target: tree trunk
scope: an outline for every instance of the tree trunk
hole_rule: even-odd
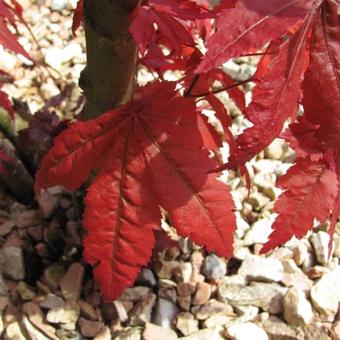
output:
[[[0,185],[4,185],[11,193],[15,199],[22,203],[27,204],[32,203],[34,197],[33,188],[34,181],[32,177],[26,169],[25,165],[20,160],[13,145],[0,138],[0,150],[4,150],[5,154],[9,156],[9,159],[1,161],[1,165],[5,170],[0,172]]]
[[[85,120],[97,117],[97,116],[130,100],[135,86],[135,77],[137,54],[137,48],[135,43],[129,33],[129,15],[139,1],[137,0],[85,0],[84,7],[84,20],[87,50],[87,64],[81,75],[79,83],[84,92],[86,99],[83,118]]]

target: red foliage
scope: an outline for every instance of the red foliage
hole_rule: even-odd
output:
[[[8,3],[4,0],[0,0],[0,44],[5,48],[10,50],[15,53],[20,54],[26,57],[27,59],[32,60],[30,56],[20,44],[16,35],[11,32],[8,26],[13,25],[11,26],[15,27],[17,21],[25,23],[22,17],[22,8],[19,3],[15,0],[10,0]],[[13,109],[12,104],[6,93],[0,90],[0,106],[6,109],[11,116],[13,116]],[[0,89],[4,83],[3,79],[8,78],[8,74],[1,70],[0,71]]]
[[[17,20],[24,22],[22,16],[22,9],[20,5],[14,0],[10,1],[11,5],[4,0],[0,0],[0,44],[7,48],[15,53],[20,54],[24,56],[28,59],[32,60],[28,53],[24,49],[20,44],[16,35],[11,32],[8,27],[9,23],[14,27]]]
[[[147,264],[155,244],[154,231],[159,230],[160,214],[159,205],[167,211],[172,224],[181,236],[190,236],[194,241],[223,256],[231,256],[235,225],[232,200],[227,188],[211,172],[218,164],[208,156],[208,149],[216,149],[220,144],[219,137],[200,113],[202,107],[196,104],[203,99],[214,110],[223,127],[231,152],[228,164],[224,164],[220,169],[240,168],[245,174],[245,164],[279,136],[285,138],[296,152],[296,163],[277,183],[284,191],[274,206],[278,216],[273,225],[273,232],[262,251],[268,251],[286,242],[293,236],[301,238],[312,228],[314,219],[324,222],[331,215],[331,238],[340,209],[340,41],[339,2],[335,0],[225,0],[213,10],[204,0],[146,0],[131,13],[131,34],[139,46],[141,64],[158,73],[162,81],[167,70],[185,71],[178,83],[157,81],[137,90],[132,101],[91,121],[73,123],[56,138],[54,146],[45,157],[37,174],[36,192],[53,185],[62,185],[69,190],[76,190],[93,174],[97,174],[87,192],[84,224],[88,232],[85,241],[85,259],[94,266],[94,273],[107,300],[117,298],[127,286],[133,283],[141,266]],[[224,73],[220,66],[231,58],[258,52],[264,53],[257,72],[252,79],[256,85],[250,105],[246,109],[243,94],[234,81]],[[215,93],[226,91],[253,125],[234,140],[229,129],[233,119]],[[197,47],[206,42],[207,52],[204,57]],[[304,115],[296,117],[299,104],[304,106]],[[290,119],[291,125],[282,135],[284,123]],[[74,23],[78,27],[80,7]]]
[[[83,20],[83,14],[84,0],[78,0],[77,6],[74,12],[72,27],[72,31],[74,35],[80,26]]]
[[[88,190],[84,223],[88,233],[85,240],[85,259],[95,266],[95,276],[100,281],[103,294],[108,299],[118,298],[126,286],[133,283],[141,266],[146,265],[151,255],[154,242],[153,230],[158,230],[161,218],[159,206],[167,210],[172,223],[182,236],[189,236],[196,242],[217,253],[221,256],[231,256],[235,221],[232,211],[234,206],[227,187],[215,179],[215,175],[206,172],[215,166],[204,149],[204,136],[200,134],[194,100],[181,97],[175,92],[175,83],[167,82],[155,82],[139,90],[132,102],[116,110],[110,112],[92,121],[75,123],[57,137],[54,146],[42,162],[36,180],[36,193],[42,188],[60,184],[71,190],[77,190],[94,169],[98,174]]]

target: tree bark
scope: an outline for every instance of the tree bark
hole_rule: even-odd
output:
[[[34,181],[33,178],[26,169],[26,168],[17,155],[14,146],[10,142],[6,142],[0,137],[0,150],[4,150],[5,154],[9,156],[9,159],[1,161],[1,164],[5,171],[0,172],[0,184],[4,185],[11,193],[15,199],[22,203],[27,204],[32,203],[34,197],[33,188]]]
[[[81,75],[79,83],[84,92],[86,99],[83,117],[84,120],[94,118],[107,111],[120,105],[125,103],[131,99],[135,84],[135,76],[137,56],[137,47],[129,33],[129,15],[139,1],[137,0],[85,0],[84,7],[84,21],[87,50],[87,64]]]

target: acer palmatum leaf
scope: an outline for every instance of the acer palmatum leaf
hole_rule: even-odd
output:
[[[207,6],[197,5],[194,1],[190,0],[148,0],[149,5],[159,12],[167,13],[172,16],[177,17],[184,20],[193,20],[210,18],[214,18],[214,13],[208,10]]]
[[[41,189],[58,185],[62,185],[68,190],[73,191],[79,189],[89,176],[91,171],[99,166],[101,153],[111,146],[113,140],[120,127],[122,119],[120,113],[114,113],[100,116],[97,120],[89,122],[79,122],[72,124],[55,139],[53,147],[43,159],[40,165],[40,168],[36,175],[35,190],[38,194]]]
[[[319,126],[312,124],[307,120],[305,116],[300,116],[295,123],[290,124],[288,129],[281,134],[281,137],[287,141],[292,149],[295,151],[296,157],[300,159],[309,157],[314,160],[318,160],[323,158],[323,152],[325,151],[323,146],[316,137],[316,133]]]
[[[0,90],[0,108],[4,108],[10,115],[12,118],[13,116],[13,107],[12,103],[9,98],[7,94],[4,92]]]
[[[305,111],[305,117],[311,123],[319,126],[316,135],[320,143],[326,147],[335,147],[340,148],[340,17],[338,12],[340,5],[331,0],[325,0],[322,5],[313,33],[311,44],[311,58],[310,65],[306,73],[303,85],[303,104]]]
[[[327,163],[322,160],[314,162],[307,158],[303,160],[298,161],[285,175],[280,178],[278,183],[279,187],[286,190],[279,198],[275,205],[274,211],[279,214],[272,226],[273,231],[268,241],[261,250],[261,253],[265,253],[286,242],[294,236],[300,239],[312,228],[314,219],[324,222],[329,216],[337,194],[337,178],[335,173],[329,168]]]
[[[80,26],[83,21],[83,16],[84,0],[78,0],[77,5],[74,11],[73,18],[72,27],[72,31],[74,35]]]
[[[314,159],[325,157],[335,158],[331,163],[338,180],[338,196],[332,208],[332,217],[329,232],[330,236],[329,249],[330,255],[336,221],[340,213],[340,111],[340,18],[338,14],[339,8],[339,4],[333,1],[325,0],[322,4],[321,9],[318,14],[318,18],[312,34],[310,64],[305,76],[303,84],[303,104],[305,112],[304,117],[296,124],[292,124],[289,131],[291,145],[296,152],[298,157],[310,157]]]
[[[184,25],[175,18],[167,13],[157,11],[151,7],[143,6],[138,6],[131,15],[131,20],[130,31],[132,36],[136,42],[142,55],[144,55],[153,40],[154,35],[158,32],[161,36],[161,38],[165,40],[170,49],[178,55],[182,53],[182,45],[194,46],[195,44],[190,32],[186,29]],[[154,27],[156,23],[158,30]]]
[[[32,60],[32,59],[18,41],[18,37],[9,30],[8,25],[9,23],[15,25],[16,20],[23,22],[22,13],[22,9],[20,5],[16,1],[12,1],[14,7],[9,6],[4,0],[0,0],[0,44],[5,48],[10,50],[15,53],[20,54],[27,58],[27,59]]]
[[[134,133],[134,126],[130,126],[126,135],[116,143],[112,150],[112,155],[103,169],[88,190],[85,202],[84,225],[87,232],[84,242],[84,260],[94,266],[94,276],[99,281],[101,292],[108,300],[113,299],[121,295],[126,287],[133,284],[141,267],[149,262],[155,242],[153,230],[160,227],[161,214],[152,192],[146,172],[146,164],[141,147],[138,143],[137,137]]]
[[[238,148],[230,156],[228,165],[224,167],[233,168],[238,167],[251,159],[257,154],[271,143],[281,132],[285,121],[290,117],[295,118],[301,94],[301,87],[304,73],[307,61],[305,57],[309,34],[313,27],[317,18],[320,2],[316,2],[300,28],[293,36],[292,38],[281,45],[277,56],[269,66],[267,71],[258,81],[253,93],[252,101],[246,111],[246,117],[254,125],[246,130],[237,138]]]
[[[27,58],[27,59],[32,60],[32,59],[18,41],[18,37],[9,30],[5,21],[0,17],[0,44],[5,48],[12,51],[12,52],[20,54]]]
[[[238,0],[234,8],[223,11],[219,16],[216,23],[217,32],[208,40],[207,45],[208,51],[203,60],[197,68],[198,73],[206,72],[213,68],[218,67],[231,58],[238,57],[251,51],[262,49],[264,45],[272,40],[285,34],[290,28],[305,16],[312,1],[310,0],[244,0]]]
[[[117,299],[127,285],[132,285],[141,266],[147,264],[154,242],[152,229],[159,229],[160,219],[159,205],[166,210],[173,225],[181,236],[190,236],[195,242],[220,255],[227,257],[232,255],[233,233],[235,229],[234,204],[227,187],[207,171],[216,166],[215,161],[211,160],[203,147],[205,138],[198,127],[198,118],[194,100],[180,97],[175,90],[175,82],[155,82],[138,90],[133,101],[92,121],[75,123],[58,136],[52,149],[43,160],[37,175],[36,191],[54,185],[63,185],[69,189],[75,190],[85,181],[93,168],[99,174],[88,190],[84,223],[88,233],[85,240],[85,259],[95,266],[95,275],[107,300]]]

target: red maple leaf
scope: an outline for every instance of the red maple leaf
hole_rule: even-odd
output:
[[[290,125],[288,130],[283,135],[289,142],[292,148],[296,151],[297,159],[296,165],[284,176],[279,181],[280,188],[287,189],[280,197],[275,206],[275,210],[279,215],[273,226],[274,230],[262,251],[267,251],[289,240],[291,236],[303,237],[312,226],[314,219],[324,222],[332,214],[330,230],[330,252],[332,243],[336,220],[340,213],[340,117],[340,20],[338,14],[339,4],[331,0],[324,0],[317,9],[314,20],[310,46],[310,63],[306,71],[302,87],[303,95],[302,103],[305,111],[304,116],[298,118],[297,122]]]
[[[84,223],[87,233],[85,240],[85,260],[95,266],[94,273],[100,284],[103,295],[109,300],[117,298],[125,288],[133,283],[141,267],[147,264],[155,242],[153,231],[158,230],[161,218],[159,206],[166,210],[173,225],[181,236],[187,236],[210,251],[214,251],[221,256],[229,257],[232,253],[233,233],[235,229],[234,206],[227,187],[207,172],[215,166],[215,162],[208,157],[208,152],[204,149],[206,138],[198,127],[198,117],[194,100],[181,97],[175,90],[176,82],[155,82],[138,90],[134,100],[124,106],[109,112],[92,121],[74,123],[57,137],[54,146],[44,158],[36,177],[36,192],[49,186],[62,185],[69,190],[77,190],[86,180],[92,171],[96,171],[97,176],[88,189],[84,219]]]
[[[83,21],[83,14],[84,0],[78,0],[77,5],[74,11],[73,18],[72,27],[72,31],[74,35],[80,26]]]
[[[32,60],[32,59],[18,41],[18,37],[9,30],[8,26],[10,24],[14,26],[17,20],[25,23],[22,17],[22,8],[15,0],[11,0],[12,6],[11,6],[3,0],[0,0],[0,44],[4,46],[5,48],[10,50],[15,53],[20,54],[27,58],[27,59]]]
[[[1,90],[1,86],[2,87],[4,83],[12,81],[12,77],[7,73],[2,70],[0,70],[0,107],[4,108],[9,114],[12,118],[14,113],[13,108],[12,102],[10,100],[8,96],[8,94]]]
[[[269,240],[260,251],[264,253],[288,241],[294,235],[298,238],[302,238],[311,229],[313,225],[314,218],[317,218],[320,222],[324,222],[329,216],[337,194],[337,181],[336,174],[328,167],[326,162],[322,161],[314,162],[309,159],[305,159],[297,162],[285,175],[280,178],[278,183],[279,187],[286,190],[279,198],[275,205],[275,210],[279,215],[272,226],[273,230]]]
[[[276,38],[281,36],[287,32],[289,28],[304,17],[312,0],[273,0],[269,1],[257,0],[238,0],[233,8],[228,8],[219,15],[216,24],[217,32],[208,40],[207,44],[208,52],[197,69],[198,74],[219,66],[224,62],[231,58],[238,57],[253,50],[257,50],[262,49],[265,44]]]
[[[181,56],[184,46],[195,46],[194,39],[186,21],[209,18],[215,17],[213,13],[189,0],[148,0],[141,6],[137,6],[131,14],[131,19],[130,32],[137,44],[142,55],[145,55],[151,43],[156,41],[164,44],[173,52],[175,56]]]

